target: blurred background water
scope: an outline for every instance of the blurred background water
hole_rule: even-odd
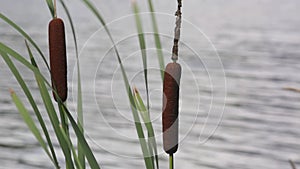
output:
[[[183,67],[180,107],[180,147],[176,157],[176,168],[222,169],[226,168],[243,169],[263,168],[268,169],[290,169],[289,158],[300,166],[300,103],[300,93],[284,90],[287,87],[300,88],[300,78],[299,74],[300,64],[300,22],[299,13],[300,1],[296,0],[283,1],[279,0],[216,0],[212,1],[202,0],[183,1],[183,12],[182,39],[179,62]],[[143,168],[143,162],[120,70],[114,53],[110,50],[112,46],[101,26],[95,18],[83,4],[77,1],[66,1],[74,20],[78,37],[83,84],[86,133],[100,163],[104,168]],[[2,59],[0,59],[0,160],[1,168],[19,169],[54,168],[22,120],[10,98],[8,89],[13,88],[23,99],[26,104],[26,99],[19,86]],[[143,79],[142,64],[130,0],[94,0],[95,4],[99,8],[109,25],[120,52],[131,83],[139,89],[144,99],[146,98]],[[51,18],[45,2],[36,0],[12,0],[8,1],[0,1],[0,11],[18,24],[33,37],[47,56],[47,26]],[[166,169],[168,164],[167,157],[162,151],[161,128],[161,82],[149,14],[142,14],[144,29],[147,39],[151,114],[159,146],[161,167]],[[154,0],[165,57],[165,63],[169,62],[175,18],[173,16],[176,6],[176,1],[162,1]],[[69,97],[68,105],[76,117],[76,74],[74,48],[70,28],[62,8],[58,6],[58,15],[65,19],[67,34],[68,56]],[[0,40],[27,57],[23,38],[5,23],[0,20]],[[44,110],[33,75],[30,71],[16,62],[25,79],[33,93],[40,108]],[[142,12],[148,12],[146,1],[138,1]],[[38,59],[44,74],[49,77],[41,59]],[[63,161],[60,151],[59,161]]]

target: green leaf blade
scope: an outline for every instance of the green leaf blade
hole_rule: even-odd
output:
[[[141,52],[143,63],[144,73],[145,85],[147,97],[147,108],[149,111],[149,93],[148,80],[147,63],[147,57],[146,46],[145,37],[143,32],[142,23],[139,13],[139,9],[137,4],[136,1],[133,1],[132,6],[133,4],[133,9],[135,16],[135,20],[138,33],[139,41]]]
[[[54,4],[52,0],[46,0],[48,8],[49,8],[51,15],[54,19],[55,16],[55,13]]]
[[[22,102],[13,90],[10,90],[12,99],[14,102],[20,114],[30,130],[38,141],[41,146],[45,151],[50,158],[52,160],[54,159],[51,156],[46,144],[41,135],[41,134],[35,124],[35,123],[31,117],[29,113]]]
[[[150,153],[152,153],[151,155],[153,155],[153,153],[151,152],[154,152],[155,159],[156,163],[156,167],[159,168],[158,153],[157,148],[157,144],[156,142],[154,130],[152,124],[150,117],[150,115],[139,93],[137,89],[138,88],[134,88],[134,95],[137,107],[137,109],[142,117],[145,124],[146,128],[148,132],[148,139],[149,145],[148,145]]]
[[[163,54],[161,42],[159,34],[158,25],[156,20],[154,8],[152,2],[152,0],[148,0],[148,3],[149,9],[151,13],[152,24],[154,32],[155,45],[156,45],[158,59],[161,72],[161,78],[163,82],[164,76],[164,68],[165,70],[164,56]]]
[[[76,123],[74,119],[67,108],[63,105],[62,105],[65,112],[71,124],[78,139],[78,140],[81,144],[83,148],[84,153],[92,169],[100,169],[100,168],[99,164],[98,164],[96,159],[93,154],[91,149],[88,144],[83,134],[80,130],[79,126]]]
[[[0,14],[0,18],[12,27],[18,32],[27,40],[33,45],[38,52],[42,58],[48,70],[50,71],[50,68],[44,55],[39,47],[33,40],[24,30],[11,20],[1,13]]]

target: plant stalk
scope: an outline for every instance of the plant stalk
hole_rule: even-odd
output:
[[[176,18],[176,24],[174,32],[174,42],[172,50],[172,59],[175,63],[178,59],[178,45],[180,37],[181,22],[182,18],[181,20],[182,13],[181,10],[182,4],[182,0],[177,0],[178,2],[178,6],[177,10],[175,14]]]
[[[173,154],[170,154],[169,157],[169,169],[174,169],[174,159]]]
[[[54,4],[53,2],[54,8],[54,18],[57,18],[57,14],[56,5],[56,0],[54,0]]]

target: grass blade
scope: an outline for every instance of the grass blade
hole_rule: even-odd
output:
[[[29,113],[22,102],[13,90],[10,90],[11,96],[17,108],[23,119],[27,125],[28,127],[36,138],[42,147],[50,158],[52,160],[54,159],[51,156],[46,144],[41,135],[41,134],[35,124],[35,123],[31,117]]]
[[[147,108],[149,112],[149,92],[148,85],[147,68],[147,57],[146,48],[146,44],[143,31],[141,19],[139,15],[139,11],[138,6],[136,2],[137,1],[132,1],[133,8],[135,15],[136,26],[137,28],[139,40],[140,47],[142,56],[144,71],[144,75],[145,83],[147,98]]]
[[[40,124],[42,128],[47,141],[53,157],[54,163],[56,167],[56,168],[60,168],[58,163],[56,155],[54,150],[53,145],[48,132],[46,126],[38,109],[35,103],[34,102],[33,98],[27,87],[25,83],[21,81],[22,79],[22,77],[17,75],[14,76],[19,77],[19,83],[22,87],[24,92],[27,93],[26,95],[32,106],[38,119]],[[31,62],[33,66],[37,67],[37,65],[34,59],[30,48],[26,40],[25,41],[25,42],[29,56],[30,56]]]
[[[147,117],[145,115],[147,114],[144,112],[147,112],[147,109],[144,110],[146,111],[142,111],[140,106],[139,105],[138,101],[136,96],[134,94],[134,99],[137,109],[141,116],[144,122],[145,120],[146,122]],[[148,149],[149,157],[151,158],[151,162],[154,169],[155,164],[154,166],[154,161],[153,148],[149,140],[149,131],[148,134],[148,143],[147,141]],[[135,94],[135,90],[134,88],[134,92]]]
[[[22,56],[18,53],[9,47],[4,44],[0,42],[0,50],[4,53],[6,53],[13,57],[29,69],[40,76],[44,80],[47,85],[51,86],[49,82],[46,79],[40,72],[38,68],[35,66],[34,66],[29,62]]]
[[[157,51],[158,60],[159,62],[162,81],[163,81],[164,77],[164,72],[165,66],[163,53],[162,48],[161,41],[160,39],[158,27],[155,15],[154,6],[153,8],[152,0],[148,0],[148,3],[149,9],[151,13],[152,25],[153,25],[154,35],[155,43]]]
[[[55,13],[53,1],[51,0],[46,0],[48,7],[53,18],[55,17]]]
[[[82,95],[81,79],[80,70],[79,58],[78,47],[77,41],[75,28],[69,11],[66,5],[63,0],[59,0],[62,5],[67,15],[71,28],[74,42],[76,58],[77,62],[76,61],[77,71],[77,82],[78,80],[77,89],[77,115],[78,119],[77,119],[79,127],[82,133],[84,133],[84,127],[83,114]],[[82,151],[83,151],[82,148],[81,144],[78,141],[78,157],[83,169],[85,168],[85,158]]]
[[[156,167],[159,168],[159,162],[158,158],[157,145],[156,143],[154,130],[152,124],[150,117],[150,115],[137,89],[135,87],[134,91],[134,95],[136,102],[137,109],[140,113],[147,129],[148,133],[148,139],[149,145],[148,145],[150,153],[152,153],[151,155],[153,156],[153,154],[152,152],[154,152],[155,159],[156,163]]]
[[[0,14],[0,18],[15,29],[18,32],[27,40],[31,43],[38,52],[42,58],[46,66],[50,73],[50,68],[44,55],[38,46],[28,34],[21,28],[11,20],[5,16],[1,13]]]
[[[74,119],[67,108],[63,105],[62,106],[63,108],[65,113],[67,116],[71,124],[78,139],[78,140],[81,144],[83,148],[83,151],[92,169],[100,169],[100,167],[97,162],[96,159],[93,154],[90,147],[89,146],[84,136],[79,127],[76,123]]]
[[[61,125],[60,127],[61,131],[63,136],[69,147],[69,148],[72,152],[76,167],[79,169],[83,169],[83,168],[80,163],[78,157],[76,153],[76,151],[72,143],[70,138],[69,138],[65,132],[65,131]]]

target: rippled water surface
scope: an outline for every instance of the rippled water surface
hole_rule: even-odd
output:
[[[183,2],[182,42],[180,46],[179,62],[183,69],[181,85],[180,114],[180,147],[176,155],[176,168],[231,169],[290,169],[289,159],[293,160],[300,168],[300,93],[283,89],[288,87],[300,88],[300,35],[299,0],[282,1],[278,0],[225,0],[191,0]],[[75,23],[78,37],[83,85],[86,134],[99,162],[103,168],[144,168],[140,149],[120,70],[111,43],[99,23],[83,4],[77,1],[67,1]],[[54,168],[22,120],[10,98],[8,89],[13,88],[27,104],[25,97],[4,61],[0,60],[0,169],[23,169]],[[143,70],[136,29],[129,0],[94,0],[105,18],[117,44],[131,84],[139,89],[144,99],[146,98],[143,75]],[[50,15],[45,2],[37,0],[10,0],[0,2],[0,11],[25,29],[40,46],[43,52],[47,55],[47,26],[50,19]],[[161,128],[161,93],[162,87],[152,30],[150,14],[144,13],[142,16],[147,44],[149,83],[151,114],[159,146],[161,168],[167,168],[168,160],[162,149]],[[174,21],[175,1],[162,1],[154,0],[163,48],[166,63],[170,61]],[[65,15],[60,5],[57,14],[65,20],[67,30],[69,95],[68,105],[76,117],[76,74],[74,49],[71,32]],[[0,40],[27,57],[23,38],[4,22],[0,20]],[[33,75],[29,70],[15,62],[32,92],[41,110],[45,113]],[[146,0],[138,2],[142,12],[148,12]],[[42,60],[38,59],[45,76],[49,77]],[[58,150],[59,160],[63,162],[63,158]],[[49,128],[50,132],[54,136],[52,128]]]

